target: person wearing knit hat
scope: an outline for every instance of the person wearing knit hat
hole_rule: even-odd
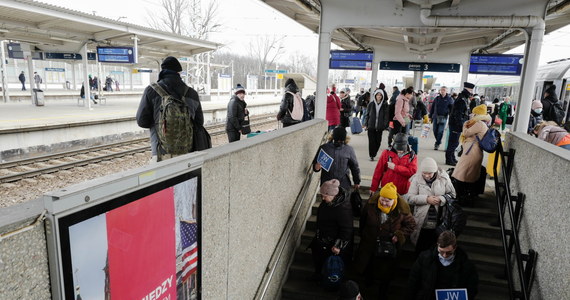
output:
[[[305,103],[301,97],[299,89],[294,79],[288,78],[285,83],[285,89],[282,98],[278,114],[277,115],[277,120],[283,124],[283,127],[291,126],[310,119],[307,108],[305,107]]]
[[[529,122],[529,126],[527,132],[529,134],[533,134],[534,128],[537,125],[543,121],[542,113],[543,111],[543,105],[540,100],[535,100],[532,102],[531,109]]]
[[[339,255],[347,266],[352,256],[353,222],[352,207],[350,201],[350,191],[342,187],[339,180],[333,179],[322,183],[320,189],[321,198],[322,200],[317,210],[317,222],[316,234],[310,246],[311,247],[315,273],[313,276],[316,281],[320,278],[322,266],[327,257],[334,255]]]
[[[332,179],[337,179],[342,187],[348,191],[350,188],[359,189],[361,180],[360,175],[360,170],[354,149],[348,144],[349,140],[347,136],[346,129],[341,127],[336,127],[329,137],[329,142],[320,146],[312,162],[313,167],[313,171],[318,172],[323,171],[321,175],[321,184]],[[327,167],[327,161],[330,161],[332,158],[332,162],[328,168],[323,168],[323,164]],[[353,186],[349,175],[349,170],[354,182]]]
[[[159,141],[158,124],[161,122],[156,118],[161,115],[161,108],[163,100],[162,94],[166,94],[186,102],[193,125],[193,131],[201,137],[195,140],[203,141],[210,138],[204,136],[203,131],[197,129],[203,127],[204,119],[201,103],[198,93],[192,88],[187,86],[179,75],[182,70],[180,63],[175,57],[169,56],[164,59],[161,64],[161,70],[158,76],[158,81],[149,85],[145,90],[141,99],[136,115],[137,124],[141,127],[150,129],[150,135],[152,155],[151,163],[157,161],[172,157],[180,154],[172,153],[168,153],[164,144],[159,145]],[[183,136],[189,136],[189,130],[185,132],[181,129],[176,131],[176,135]],[[187,152],[195,151],[195,144]],[[209,146],[200,144],[200,146],[208,147]],[[189,143],[189,139],[185,140]]]
[[[227,107],[226,130],[229,143],[241,140],[240,139],[242,134],[247,134],[247,131],[243,131],[245,126],[249,126],[245,119],[249,115],[249,111],[247,109],[247,104],[245,100],[246,93],[245,89],[242,85],[238,83],[230,100]]]
[[[455,156],[455,151],[459,145],[459,139],[465,122],[468,121],[468,111],[469,109],[468,104],[473,95],[474,84],[468,82],[464,82],[464,88],[457,98],[454,102],[453,107],[450,113],[448,126],[449,130],[448,145],[446,151],[446,164],[453,166],[457,165],[457,160]]]
[[[368,141],[368,153],[371,161],[374,161],[375,158],[381,145],[383,131],[388,128],[389,121],[389,110],[387,101],[384,97],[384,92],[380,89],[378,89],[374,92],[372,100],[367,106],[364,127],[367,131]]]
[[[380,299],[386,299],[386,295],[389,293],[391,281],[394,277],[393,271],[398,269],[400,248],[404,245],[409,236],[414,230],[416,225],[408,204],[404,199],[394,183],[388,182],[377,192],[372,195],[362,212],[360,222],[361,242],[355,257],[354,268],[359,274],[363,274],[369,284],[378,279],[381,283],[378,290]]]
[[[430,157],[426,157],[420,164],[418,172],[412,176],[409,190],[406,196],[409,204],[415,207],[413,214],[416,224],[418,225],[410,237],[411,241],[415,246],[416,254],[422,253],[421,252],[434,246],[437,238],[436,229],[439,211],[446,202],[448,197],[454,198],[456,194],[455,189],[448,174],[439,167],[434,159]]]

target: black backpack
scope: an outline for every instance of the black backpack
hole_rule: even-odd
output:
[[[559,125],[563,125],[562,124],[564,120],[565,113],[561,105],[560,106],[560,102],[555,102],[557,103],[551,104],[551,111],[549,114],[553,120],[555,122]]]
[[[461,234],[464,229],[466,225],[467,220],[467,216],[460,205],[457,203],[458,202],[447,194],[443,196],[446,198],[446,204],[440,208],[438,215],[438,223],[441,223],[436,229],[436,235],[438,236],[444,231],[452,231],[457,237]]]

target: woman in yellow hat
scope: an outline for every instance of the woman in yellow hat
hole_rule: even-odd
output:
[[[388,292],[391,279],[394,277],[394,272],[398,267],[398,253],[401,247],[406,241],[414,230],[416,226],[415,220],[411,214],[409,205],[397,192],[396,186],[390,181],[378,192],[371,196],[361,215],[360,225],[361,239],[360,246],[355,261],[355,267],[358,272],[365,275],[367,285],[373,284],[375,277],[383,283],[379,286],[380,299],[385,299]]]

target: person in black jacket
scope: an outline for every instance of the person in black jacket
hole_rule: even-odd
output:
[[[185,84],[182,80],[179,73],[182,72],[182,66],[175,57],[169,56],[164,59],[161,65],[161,71],[159,74],[158,84],[169,94],[179,99],[184,99],[189,109],[190,116],[196,126],[203,126],[204,122],[204,117],[198,93],[193,89]],[[162,97],[149,85],[144,92],[136,114],[137,124],[141,127],[150,129],[151,146],[153,159],[151,161],[156,161],[159,150],[163,158],[167,158],[165,150],[158,146],[158,134],[157,134],[159,118],[162,101]]]
[[[453,166],[457,165],[457,160],[455,156],[455,151],[459,145],[459,138],[462,132],[464,123],[469,119],[468,114],[468,102],[473,94],[474,83],[464,82],[464,88],[455,101],[450,114],[449,123],[449,128],[450,132],[446,152],[446,162],[445,164]]]
[[[384,97],[384,93],[380,88],[374,92],[374,101],[370,102],[367,108],[367,113],[366,122],[364,126],[367,130],[369,146],[369,156],[371,161],[373,161],[381,145],[382,135],[383,131],[388,127],[389,120],[388,113],[388,104]]]
[[[298,87],[293,79],[290,78],[285,81],[285,91],[280,105],[280,109],[277,115],[277,119],[283,123],[283,127],[286,127],[297,124],[303,121],[307,120],[308,112],[306,115],[307,110],[305,106],[305,103],[300,96]],[[303,112],[301,117],[298,119],[291,115],[294,109],[294,102],[297,96],[300,101],[301,107],[303,108]]]
[[[333,255],[339,255],[343,260],[346,266],[350,261],[352,255],[353,223],[352,207],[349,198],[349,191],[340,186],[340,182],[335,178],[322,184],[320,190],[322,201],[317,210],[317,224],[316,235],[311,244],[311,248],[315,271],[315,279],[319,279],[323,264],[327,257]]]
[[[411,269],[408,281],[409,289],[409,300],[435,300],[435,289],[450,289],[467,288],[468,299],[474,299],[478,291],[478,274],[474,265],[469,259],[467,255],[462,249],[457,247],[456,236],[450,231],[445,231],[438,236],[437,246],[421,253]]]
[[[444,131],[448,118],[448,116],[453,107],[454,101],[447,92],[447,86],[441,86],[439,94],[435,98],[430,108],[429,117],[433,124],[433,132],[436,139],[434,146],[434,150],[438,150],[443,136]]]
[[[394,118],[395,111],[395,107],[397,100],[396,100],[400,93],[400,91],[397,86],[393,86],[393,92],[390,99],[389,104],[389,120],[393,120]],[[388,145],[392,145],[393,140],[393,136],[397,133],[395,129],[390,127],[389,131],[388,140]]]
[[[21,72],[18,78],[22,85],[22,89],[20,90],[25,91],[26,89],[25,84],[26,78],[24,72],[25,71],[21,71]]]
[[[552,85],[548,87],[544,93],[544,97],[542,101],[543,109],[543,121],[555,121],[558,125],[562,125],[563,118],[561,119],[557,117],[554,107],[559,101],[556,94],[556,85]]]
[[[349,89],[345,89],[343,88],[340,92],[339,96],[341,100],[341,109],[340,126],[345,128],[350,126],[350,117],[352,112],[352,108],[350,96],[350,91]]]
[[[229,143],[239,141],[242,133],[242,129],[245,117],[249,115],[247,108],[247,104],[244,99],[245,99],[246,92],[242,85],[238,83],[234,91],[234,94],[230,100],[227,107],[226,130],[228,137]]]

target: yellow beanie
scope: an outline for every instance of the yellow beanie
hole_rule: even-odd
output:
[[[390,182],[383,186],[380,192],[380,196],[385,198],[392,199],[397,199],[398,196],[397,191],[397,187],[391,182]]]
[[[480,104],[482,105],[479,105],[474,108],[473,108],[472,112],[477,115],[486,115],[487,113],[487,106],[484,104]]]

